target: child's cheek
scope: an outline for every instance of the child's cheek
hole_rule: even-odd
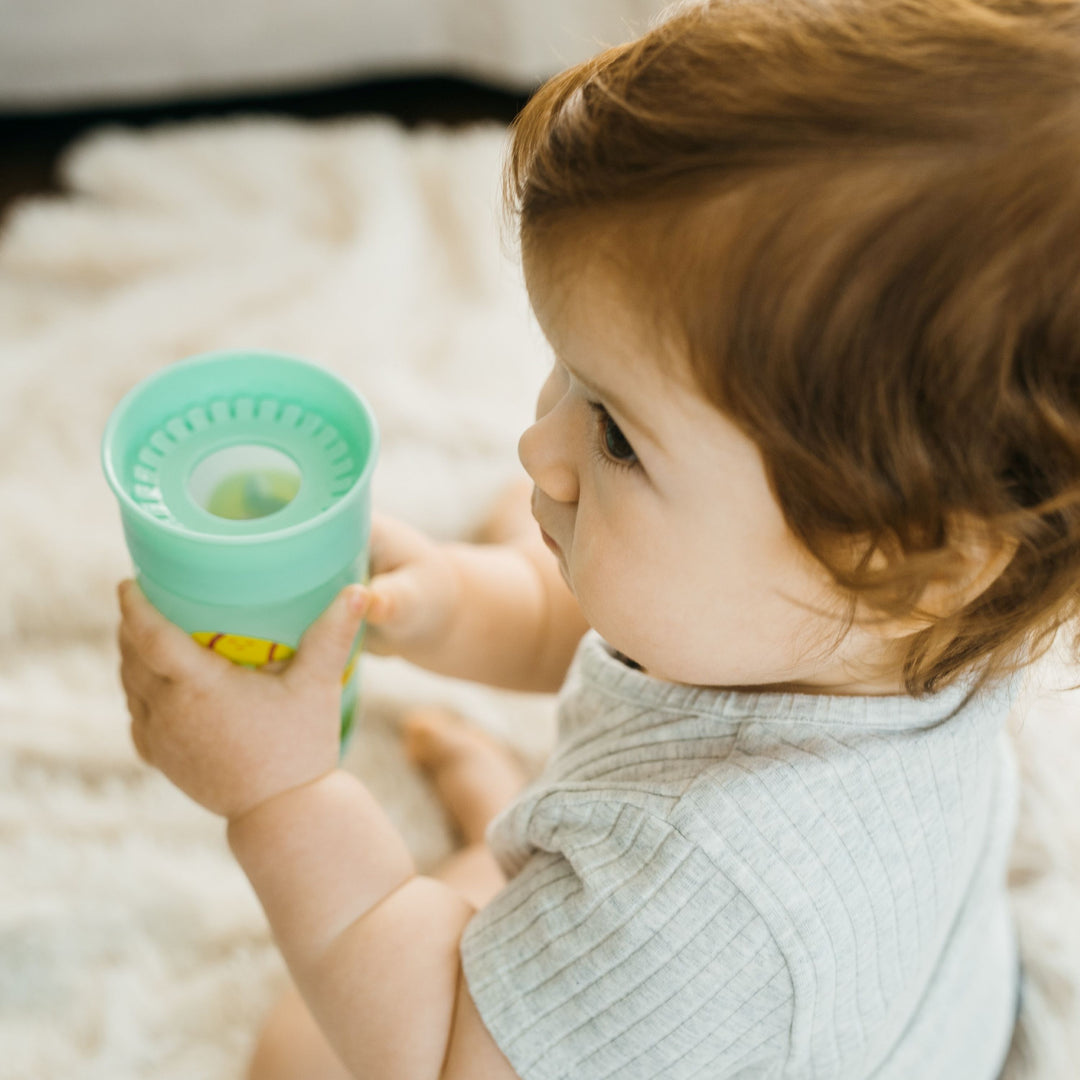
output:
[[[625,551],[603,550],[597,545],[587,546],[580,553],[575,543],[574,559],[571,565],[571,586],[589,623],[610,643],[612,633],[624,637],[630,632],[636,634],[637,627],[647,615],[647,592],[642,575]]]

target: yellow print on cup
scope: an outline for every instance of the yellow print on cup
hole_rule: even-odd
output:
[[[281,643],[251,637],[206,631],[198,631],[191,634],[195,641],[234,662],[252,668],[258,668],[271,662],[288,659],[295,654],[295,649]],[[348,681],[354,669],[359,651],[359,644],[353,652],[342,678],[343,685]]]

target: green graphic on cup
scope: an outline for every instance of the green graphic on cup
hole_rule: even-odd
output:
[[[367,580],[371,479],[378,451],[378,431],[371,408],[351,386],[321,367],[296,357],[256,349],[201,354],[172,364],[135,386],[118,404],[109,419],[102,440],[102,466],[119,504],[125,537],[140,588],[160,612],[206,646],[245,666],[254,667],[292,656],[304,632],[347,584]],[[343,750],[351,731],[358,690],[358,659],[364,628],[360,627],[342,678],[341,733]]]

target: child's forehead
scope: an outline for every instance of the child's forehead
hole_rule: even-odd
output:
[[[525,262],[525,274],[531,305],[544,334],[559,355],[573,365],[573,360],[595,354],[598,362],[616,363],[627,374],[645,364],[671,370],[675,341],[665,330],[661,304],[636,282],[628,271],[628,252],[581,240],[535,250]]]
[[[522,235],[523,268],[531,305],[540,325],[555,351],[600,350],[618,359],[622,371],[628,377],[645,364],[663,374],[664,382],[701,394],[700,367],[692,358],[691,323],[704,263],[688,250],[694,225],[675,207],[654,205],[576,212]],[[724,241],[717,235],[709,241],[714,248]]]
[[[603,316],[629,315],[641,321],[651,316],[659,324],[671,279],[671,247],[679,245],[671,213],[665,216],[673,222],[666,224],[659,219],[660,209],[637,207],[609,207],[577,211],[523,233],[523,267],[531,301],[554,318],[563,312],[579,314],[590,309]]]
[[[637,333],[649,334],[660,351],[686,352],[688,323],[696,320],[703,283],[729,262],[726,252],[737,251],[748,196],[740,191],[729,190],[645,201],[576,208],[522,229],[523,268],[531,302],[542,323],[568,323],[586,319],[598,322],[596,329],[603,329],[605,319],[632,323]]]
[[[667,331],[656,304],[626,288],[624,269],[597,255],[596,249],[583,244],[561,248],[557,257],[545,259],[538,254],[527,275],[533,309],[556,358],[592,396],[610,408],[620,421],[633,420],[633,434],[642,430],[656,447],[671,451],[668,427],[679,427],[688,410],[694,415],[714,417],[715,407],[698,408],[705,396],[695,378],[681,339]]]
[[[626,305],[625,289],[621,288],[623,275],[617,264],[621,254],[608,249],[599,242],[591,243],[583,238],[553,240],[548,235],[541,244],[530,244],[523,261],[525,280],[532,306],[543,322],[562,323],[579,321],[586,313],[613,314]]]

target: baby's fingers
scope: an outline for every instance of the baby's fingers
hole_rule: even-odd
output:
[[[426,654],[440,642],[452,617],[457,587],[456,573],[447,548],[410,526],[390,518],[376,517],[373,521],[371,544],[372,577],[365,589],[365,617],[368,629],[365,645],[372,653],[397,654],[415,660]]]
[[[133,698],[143,701],[151,699],[166,680],[162,677],[157,675],[142,662],[126,643],[126,638],[121,636],[121,653],[122,657],[119,674],[122,686],[130,701]]]
[[[144,710],[136,710],[129,701],[129,711],[132,717],[130,728],[130,735],[137,754],[142,761],[149,765],[153,764],[150,749],[148,735],[148,713]]]
[[[405,633],[416,620],[422,600],[422,593],[417,573],[408,568],[381,574],[362,589],[363,606],[362,613],[369,627],[378,627],[390,634]]]
[[[372,575],[386,574],[422,557],[429,552],[434,543],[430,538],[418,530],[397,519],[373,512],[369,544],[370,567]]]
[[[129,652],[144,666],[162,679],[184,677],[205,661],[204,656],[205,650],[186,633],[159,613],[145,596],[135,581],[129,579],[120,583],[117,591],[122,617],[121,636],[126,640]]]
[[[119,638],[122,659],[119,674],[128,712],[131,719],[130,730],[132,741],[139,756],[144,762],[151,764],[148,735],[151,712],[149,701],[155,698],[166,681],[155,675],[139,661],[130,648],[122,629]]]

